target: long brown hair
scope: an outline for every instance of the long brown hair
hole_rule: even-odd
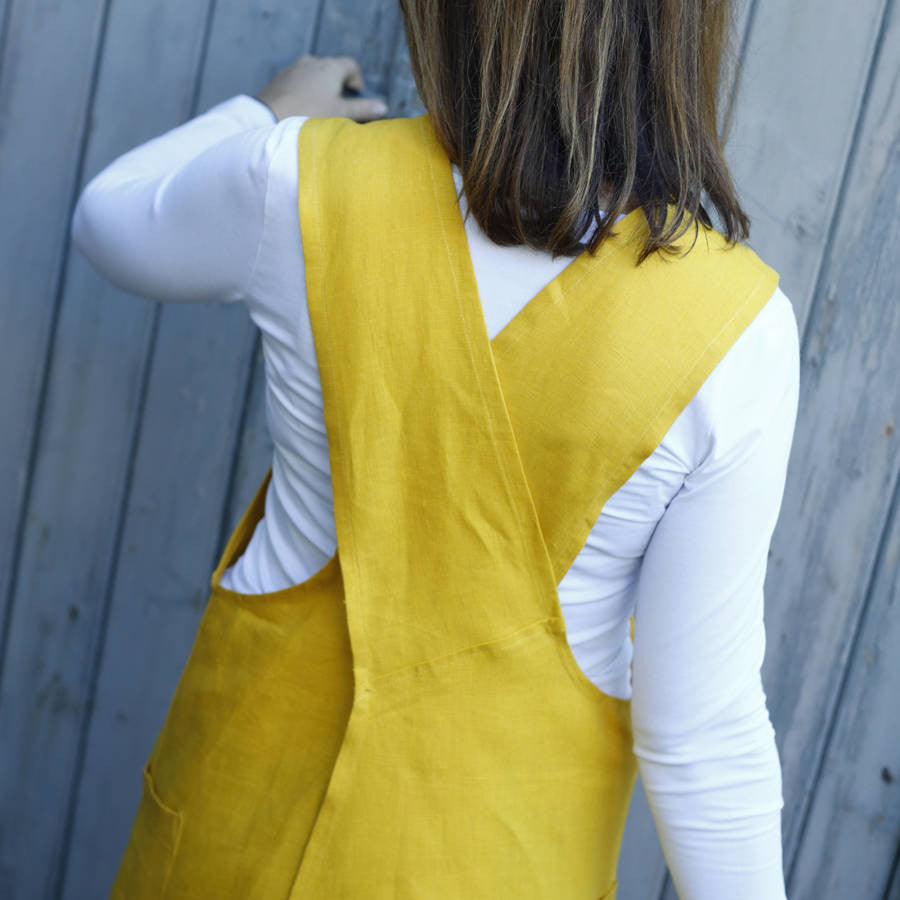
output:
[[[732,22],[730,0],[401,0],[412,69],[421,98],[449,159],[460,169],[469,211],[492,241],[502,245],[524,244],[560,256],[596,251],[620,214],[641,205],[650,230],[637,262],[658,250],[672,252],[676,240],[698,221],[713,227],[701,196],[704,191],[720,216],[722,232],[731,243],[747,239],[750,221],[738,202],[723,153],[718,119],[720,86],[730,61]],[[599,225],[587,245],[579,241],[592,220]]]

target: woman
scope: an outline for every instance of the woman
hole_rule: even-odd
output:
[[[374,100],[341,96],[365,86],[353,60],[300,58],[258,95],[234,98],[115,161],[86,188],[74,216],[74,241],[102,273],[126,289],[170,302],[244,301],[262,333],[274,460],[212,576],[210,599],[167,718],[144,768],[144,793],[113,893],[117,897],[614,898],[616,860],[636,771],[640,771],[675,888],[687,900],[784,897],[780,835],[781,771],[760,677],[764,648],[763,593],[768,547],[780,507],[797,408],[800,351],[794,315],[774,272],[741,243],[748,230],[718,144],[716,100],[728,18],[726,4],[522,4],[513,10],[486,0],[439,7],[407,0],[403,10],[414,73],[428,116],[381,121]],[[704,191],[723,224],[718,234],[700,200]]]

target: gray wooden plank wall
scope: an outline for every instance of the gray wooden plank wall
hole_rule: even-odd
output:
[[[357,56],[371,87],[387,95],[397,116],[420,113],[396,0],[90,0],[0,0],[0,542],[0,899],[105,897],[137,807],[142,764],[165,713],[201,616],[211,569],[269,462],[262,401],[263,374],[256,331],[242,307],[163,305],[123,294],[100,279],[68,244],[69,217],[80,187],[116,155],[235,93],[257,91],[275,69],[303,51]],[[763,676],[784,769],[784,864],[791,898],[900,899],[900,659],[897,417],[900,404],[900,88],[900,17],[896,0],[748,0],[740,8],[736,37],[743,65],[733,92],[735,123],[728,150],[739,189],[753,219],[752,246],[778,270],[797,314],[802,340],[800,412],[782,512],[773,540],[766,586],[768,648]],[[643,792],[635,792],[619,869],[621,900],[675,898]]]

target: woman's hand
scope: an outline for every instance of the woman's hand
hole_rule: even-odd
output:
[[[269,107],[278,120],[294,115],[327,117],[342,116],[362,122],[380,118],[387,113],[387,106],[379,99],[342,97],[343,88],[360,91],[364,90],[363,77],[358,63],[352,57],[315,57],[306,53],[293,63],[281,70],[256,98]]]

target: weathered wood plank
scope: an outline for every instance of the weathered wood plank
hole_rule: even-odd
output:
[[[140,770],[163,718],[194,638],[205,603],[244,404],[256,332],[243,305],[194,305],[158,304],[159,327],[150,374],[112,594],[111,609],[77,805],[64,896],[77,897],[100,895],[109,888],[127,839],[140,793]],[[305,4],[219,3],[213,21],[199,99],[201,111],[232,94],[259,90],[274,69],[306,50],[317,0]]]
[[[721,116],[726,127],[726,143],[730,133],[730,129],[734,123],[735,104],[740,90],[742,71],[742,62],[750,36],[753,16],[759,0],[740,0],[732,5],[732,17],[731,32],[729,37],[728,64],[731,68],[730,77],[727,85],[722,85],[722,93],[720,101]]]
[[[886,0],[860,0],[851,6],[838,4],[825,8],[814,0],[794,0],[790,4],[771,0],[756,0],[744,57],[733,132],[727,148],[727,156],[743,202],[753,222],[751,244],[782,276],[781,285],[794,304],[802,334],[840,190],[872,53]]]
[[[51,9],[25,0],[8,0],[3,9],[4,38],[0,72],[0,191],[4,212],[0,219],[0,333],[4,338],[4,365],[0,388],[0,498],[0,623],[7,620],[31,450],[38,422],[38,413],[55,316],[69,214],[79,173],[86,116],[92,93],[95,60],[103,26],[105,0],[59,5]],[[6,644],[0,639],[0,657]]]
[[[861,612],[898,465],[894,428],[900,415],[900,367],[895,348],[900,345],[900,311],[896,302],[899,287],[896,263],[898,170],[896,153],[900,104],[896,88],[896,72],[885,51],[872,89],[815,300],[803,346],[799,421],[769,579],[769,651],[763,673],[785,772],[785,866],[790,867],[809,795],[815,790],[815,775],[847,660],[850,641]],[[890,38],[897,41],[896,13],[890,21]]]
[[[364,4],[354,0],[327,0],[323,8],[319,30],[316,40],[316,54],[321,55],[350,55],[359,62],[368,92],[386,96],[388,87],[387,82],[395,44],[395,37],[400,17],[399,5],[393,0],[368,0]]]
[[[391,64],[386,86],[386,94],[391,116],[404,117],[416,116],[426,112],[417,91],[410,64],[402,13],[398,18],[394,39]]]
[[[617,868],[617,878],[619,885],[617,896],[620,900],[648,900],[659,897],[666,883],[667,867],[647,797],[639,774],[629,809],[627,821]]]
[[[84,724],[89,713],[96,652],[105,628],[107,585],[118,535],[117,524],[130,463],[132,436],[139,420],[144,361],[151,338],[152,306],[122,296],[92,273],[81,257],[73,256],[65,280],[21,550],[5,670],[7,689],[0,712],[0,770],[14,774],[4,781],[4,808],[19,811],[3,842],[5,864],[13,871],[14,897],[35,898],[55,895],[68,826],[68,796],[80,764]],[[186,114],[206,20],[206,5],[161,0],[140,4],[116,2],[110,11],[85,166],[89,174],[130,146],[175,123]],[[55,182],[55,167],[64,167],[73,150],[64,131],[53,141],[54,123],[36,115],[44,134],[35,134],[29,119],[52,92],[46,78],[38,77],[9,131],[31,138],[22,159],[34,156],[44,166],[25,178],[13,165],[11,176],[23,182],[11,195],[22,217],[39,210],[37,235],[40,239],[45,215],[49,239],[67,230],[74,184],[63,195],[43,196],[43,181]],[[71,5],[28,4],[39,21],[52,21],[66,9],[66,30],[21,36],[22,63],[33,55],[52,73],[74,44],[95,45],[95,38],[81,33],[84,11]],[[21,250],[20,308],[40,306],[41,262],[12,234],[13,251]],[[65,120],[68,86],[58,83],[59,109]],[[9,217],[20,234],[31,234],[18,217]],[[4,236],[0,253],[10,252]]]
[[[900,765],[900,720],[896,698],[900,636],[892,603],[897,596],[896,522],[885,535],[887,550],[875,560],[900,467],[895,429],[900,415],[900,361],[895,350],[900,344],[900,276],[896,249],[900,240],[900,97],[894,48],[900,40],[900,14],[892,3],[884,29],[853,158],[804,347],[807,404],[796,451],[806,467],[787,500],[785,524],[802,520],[812,524],[807,530],[786,527],[785,558],[793,562],[779,570],[778,587],[785,614],[775,620],[779,642],[768,674],[776,689],[775,722],[792,723],[782,742],[784,760],[794,774],[785,797],[792,814],[789,850],[797,854],[790,881],[797,896],[879,896],[886,883],[900,827],[900,801],[896,786],[880,781],[882,766],[895,771]],[[849,883],[848,891],[819,890],[819,886]],[[814,798],[805,823],[803,798]],[[866,616],[858,644],[853,639],[862,616]],[[818,764],[824,753],[823,775],[817,780]],[[866,591],[874,565],[877,570],[868,595]]]
[[[882,900],[900,900],[900,847],[898,847],[895,855],[891,881],[886,891]]]
[[[892,517],[883,544],[858,640],[854,643],[847,681],[842,691],[835,728],[828,741],[825,758],[790,879],[793,896],[870,898],[878,900],[887,895],[900,833],[900,721],[897,698],[900,671],[900,503],[895,490]],[[894,200],[899,193],[900,184],[894,183]]]
[[[0,82],[2,82],[3,74],[3,68],[6,43],[9,32],[9,20],[11,9],[11,0],[0,0]]]

